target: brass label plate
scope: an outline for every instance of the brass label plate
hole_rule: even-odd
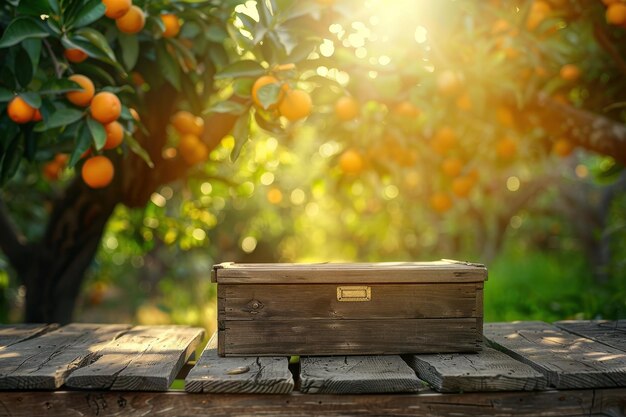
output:
[[[337,300],[341,302],[366,302],[371,301],[371,287],[367,286],[338,286],[337,289]]]

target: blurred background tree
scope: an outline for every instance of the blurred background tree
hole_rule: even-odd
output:
[[[386,261],[460,258],[486,262],[491,270],[485,298],[486,320],[622,317],[626,309],[625,243],[626,129],[624,122],[626,3],[619,1],[394,1],[318,1],[135,2],[147,19],[136,35],[128,34],[96,0],[84,2],[80,13],[69,1],[8,2],[1,11],[3,76],[0,85],[3,107],[18,94],[31,106],[40,108],[43,120],[16,124],[8,111],[2,113],[2,238],[3,320],[68,321],[77,301],[75,318],[84,321],[177,322],[214,327],[214,291],[207,279],[211,263],[223,261]],[[93,101],[88,115],[64,95],[78,87],[66,78],[75,73],[88,75],[100,90],[113,92],[121,98],[122,145],[110,148],[94,122]],[[110,183],[95,191],[84,184],[85,150],[112,159],[115,173]],[[87,60],[76,63],[63,52],[68,49],[83,51]],[[36,20],[43,7],[52,12],[43,23]],[[176,32],[162,15],[175,16]],[[19,75],[24,66],[33,68],[31,76]],[[23,30],[25,19],[38,26]],[[57,34],[53,21],[65,22]],[[134,118],[129,108],[137,108],[140,120]]]

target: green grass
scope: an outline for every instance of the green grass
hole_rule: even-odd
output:
[[[485,321],[539,320],[548,321],[567,319],[581,319],[604,318],[610,319],[623,318],[626,313],[626,284],[617,279],[602,285],[595,283],[590,265],[586,261],[583,255],[574,251],[551,253],[507,247],[496,260],[489,265],[489,279],[485,285]]]

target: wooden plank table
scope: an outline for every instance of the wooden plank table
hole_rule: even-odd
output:
[[[569,321],[550,324],[540,322],[486,323],[484,348],[480,353],[415,355],[306,357],[290,364],[288,357],[219,357],[216,352],[217,342],[213,337],[196,362],[190,362],[204,334],[202,329],[183,326],[145,326],[72,324],[60,327],[53,325],[0,325],[0,416],[146,416],[253,416],[346,415],[450,416],[626,416],[626,334],[623,321]]]

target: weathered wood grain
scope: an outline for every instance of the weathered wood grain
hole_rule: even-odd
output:
[[[386,356],[300,357],[300,392],[312,394],[351,394],[374,393],[392,393],[415,392],[425,388],[425,384],[416,376],[414,371],[397,355],[390,355]]]
[[[409,366],[415,370],[420,378],[427,382],[435,389],[442,392],[469,392],[533,390],[546,389],[546,379],[543,374],[537,371],[528,365],[514,359],[503,353],[486,346],[484,346],[481,352],[464,354],[455,353],[449,354],[409,355],[403,356]]]
[[[33,339],[28,339],[5,348],[0,352],[0,389],[57,389],[64,383],[67,376],[74,370],[94,359],[101,349],[129,329],[128,325],[71,324]]]
[[[137,326],[100,351],[96,360],[89,365],[76,370],[67,378],[66,385],[73,388],[154,391],[164,391],[168,389],[179,371],[192,354],[199,343],[204,333],[204,329],[181,326]]]
[[[593,320],[589,321],[560,321],[553,324],[567,331],[596,341],[620,350],[626,352],[626,320],[609,321],[603,320]]]
[[[575,335],[543,322],[516,322],[514,323],[489,323],[485,325],[485,336],[492,344],[512,357],[528,364],[544,374],[547,379],[548,385],[561,389],[572,388],[588,388],[626,386],[626,354],[622,351],[586,338]]]
[[[269,357],[261,358],[255,357],[221,358],[217,356],[217,333],[215,333],[207,345],[196,365],[189,373],[185,380],[185,391],[195,393],[246,393],[283,394],[291,392],[294,387],[294,381],[288,366],[288,357]]]
[[[481,344],[477,332],[477,321],[483,319],[469,318],[453,318],[449,319],[396,319],[374,320],[290,320],[252,321],[222,321],[218,323],[221,348],[220,355],[288,356],[293,355],[363,355],[450,352],[474,352],[480,349]]]
[[[239,417],[276,416],[401,416],[459,417],[480,416],[503,417],[519,416],[530,417],[549,417],[566,416],[570,417],[623,416],[626,412],[626,388],[558,391],[445,394],[429,393],[392,395],[386,394],[360,395],[309,395],[305,394],[277,395],[247,394],[198,395],[181,392],[122,392],[100,391],[16,392],[0,392],[0,416],[27,417],[38,416],[59,417],[93,417],[120,416],[131,417],[158,416],[162,417],[195,416],[235,416]]]
[[[342,263],[298,264],[275,263],[261,264],[240,264],[232,263],[215,265],[212,273],[217,283],[246,284],[263,283],[267,284],[332,283],[357,283],[361,284],[372,283],[404,283],[483,282],[487,277],[487,269],[482,265],[462,263],[450,261],[412,263],[408,262],[386,263]]]
[[[371,301],[347,302],[337,301],[337,284],[287,285],[255,284],[218,284],[218,304],[220,320],[267,320],[291,318],[296,319],[334,319],[419,318],[482,317],[482,301],[477,300],[478,292],[482,293],[482,283],[464,283],[460,284],[415,284],[393,285],[377,284],[371,285]]]
[[[3,349],[14,344],[36,337],[58,328],[58,324],[14,324],[10,325],[0,325],[0,349]]]

